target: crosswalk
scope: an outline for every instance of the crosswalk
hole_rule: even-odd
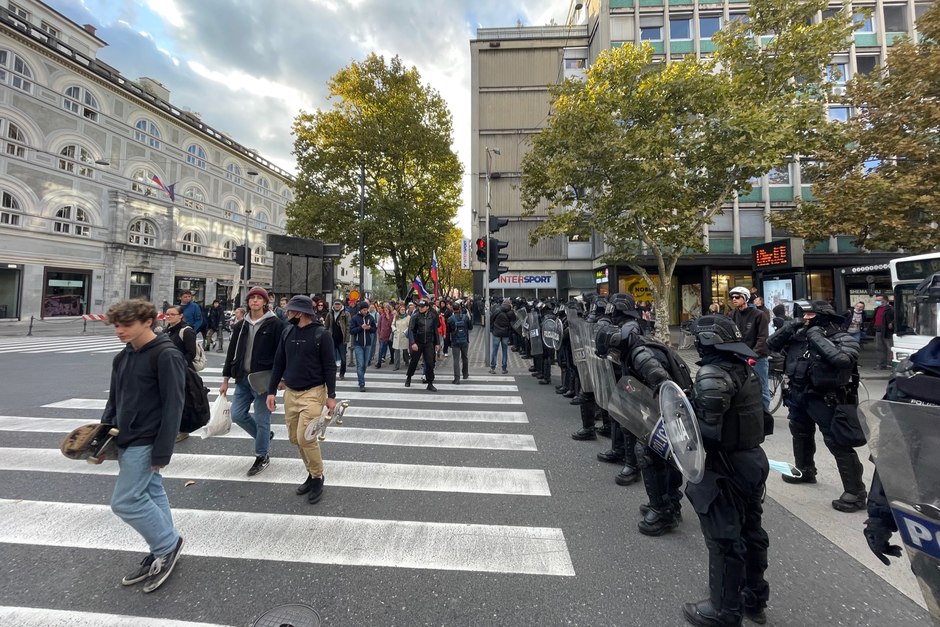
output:
[[[119,341],[115,335],[64,337],[12,337],[0,339],[0,355],[7,354],[66,354],[89,353],[99,354],[116,353],[124,348],[125,344]]]
[[[404,388],[404,373],[368,371],[366,393],[339,384],[337,396],[351,400],[343,425],[332,425],[323,444],[326,493],[318,505],[301,505],[293,490],[306,474],[295,448],[288,444],[281,403],[274,417],[270,467],[253,478],[244,473],[253,461],[248,435],[235,425],[226,436],[204,440],[193,437],[177,445],[171,464],[163,471],[176,525],[187,540],[180,569],[157,594],[173,594],[173,589],[202,587],[196,566],[186,567],[187,560],[211,559],[215,565],[281,563],[329,577],[332,567],[457,572],[472,576],[573,577],[575,573],[564,532],[542,514],[523,521],[509,520],[483,505],[494,498],[510,510],[515,499],[538,504],[536,511],[550,510],[553,497],[550,476],[540,466],[539,444],[527,430],[531,423],[513,376],[478,375],[458,385],[440,383],[438,394],[429,393],[415,379],[415,387]],[[0,498],[0,545],[23,551],[87,551],[109,564],[108,577],[132,565],[146,550],[140,537],[111,513],[107,498],[119,467],[111,461],[97,466],[67,460],[56,447],[59,439],[77,426],[98,420],[108,392],[102,390],[79,397],[49,389],[28,409],[0,416],[0,471],[23,487]],[[209,614],[142,615],[121,605],[65,613],[70,604],[12,603],[0,597],[0,624],[207,627],[229,620]],[[213,493],[235,494],[260,488],[269,497],[265,507],[213,506]],[[138,591],[110,581],[78,581],[72,583],[71,595],[92,594],[104,586],[113,594],[130,595]],[[202,374],[214,400],[222,376],[216,356]],[[393,495],[407,495],[412,512],[383,515]],[[29,486],[52,484],[70,495],[62,500]],[[457,513],[437,512],[440,497],[453,504]],[[375,505],[365,510],[353,506],[371,502]],[[191,498],[197,488],[205,498]]]

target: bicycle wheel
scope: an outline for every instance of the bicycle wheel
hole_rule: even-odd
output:
[[[770,407],[769,411],[774,414],[780,407],[782,405],[784,389],[783,375],[772,373],[768,382],[769,389],[771,394]]]

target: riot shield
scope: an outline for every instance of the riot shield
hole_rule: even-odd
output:
[[[614,387],[608,410],[615,420],[644,442],[659,455],[676,466],[688,481],[698,484],[704,475],[704,449],[695,415],[684,393],[675,383],[668,381],[661,386],[658,400],[647,386],[631,376],[624,376]]]
[[[596,352],[596,339],[597,323],[588,323],[589,334],[589,348],[586,356],[591,375],[594,388],[595,401],[598,406],[609,411],[608,407],[617,381],[613,368],[612,362],[605,357],[599,357]]]
[[[543,341],[546,347],[552,350],[558,350],[561,346],[563,328],[561,321],[553,317],[547,317],[542,323],[542,335]]]
[[[922,589],[928,609],[936,624],[940,624],[940,454],[940,407],[876,400],[860,403],[859,408],[860,418],[882,482],[914,572]]]
[[[593,393],[594,389],[591,373],[587,360],[587,355],[589,351],[593,352],[592,341],[589,326],[579,314],[578,309],[574,307],[569,307],[567,316],[569,329],[569,340],[574,363],[580,377],[581,387],[584,392]]]
[[[516,308],[515,310],[516,318],[512,325],[517,334],[521,336],[523,335],[523,325],[526,319],[527,314],[524,308]]]
[[[535,311],[529,311],[526,328],[527,334],[530,344],[530,354],[534,357],[541,356],[543,352],[543,346],[541,334],[541,329],[539,319],[539,314]]]

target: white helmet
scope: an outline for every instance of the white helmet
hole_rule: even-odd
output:
[[[729,295],[732,297],[736,294],[742,295],[746,300],[750,300],[751,294],[750,289],[742,286],[736,286],[730,290]]]

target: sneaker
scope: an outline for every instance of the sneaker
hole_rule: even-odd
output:
[[[272,431],[270,431],[270,435],[269,439],[272,440],[273,440],[275,436],[275,433],[272,429]]]
[[[183,538],[179,537],[176,547],[167,555],[154,559],[150,567],[149,576],[146,581],[143,589],[145,593],[151,593],[163,584],[172,572],[178,560],[183,544]]]
[[[365,392],[366,390],[365,386],[364,385],[360,385],[359,387],[359,391],[361,392]]]
[[[190,434],[181,432],[176,436],[175,442],[178,443],[188,438]]]
[[[269,456],[266,455],[262,456],[257,456],[251,468],[246,472],[247,476],[254,476],[258,474],[264,470],[269,464]]]
[[[407,377],[405,383],[405,387],[411,387],[411,377]]]
[[[496,374],[496,372],[495,368],[491,368],[487,371],[491,374]]]
[[[504,375],[509,374],[507,369],[503,368],[501,372]]]
[[[343,381],[345,380],[345,375],[340,375],[338,378],[338,380]]]
[[[320,501],[323,495],[324,477],[322,474],[320,477],[311,479],[311,483],[308,496],[308,503],[314,504]]]
[[[462,378],[463,380],[467,380],[469,375],[467,374],[463,374]]]
[[[460,383],[460,379],[455,377],[453,380],[452,384],[459,385]]]
[[[148,554],[141,562],[139,566],[136,570],[122,578],[122,585],[127,586],[137,584],[150,576],[150,567],[154,560],[154,556],[152,554]]]
[[[434,383],[429,383],[427,386],[427,390],[431,392],[436,392],[438,391],[436,387],[432,384]]]

